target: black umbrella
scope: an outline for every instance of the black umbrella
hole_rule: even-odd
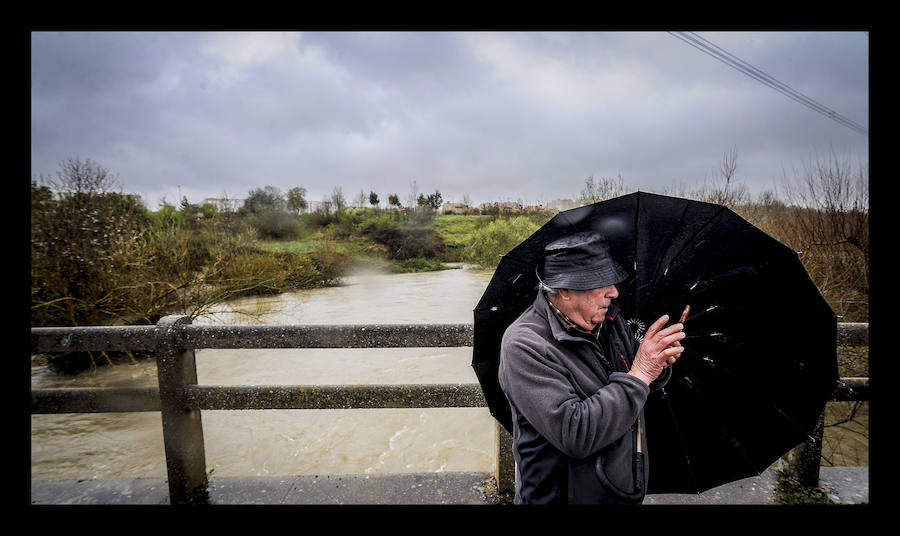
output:
[[[691,307],[685,326],[684,350],[666,387],[652,394],[645,408],[650,468],[648,493],[697,493],[742,478],[760,474],[783,454],[809,438],[838,380],[836,356],[836,317],[817,289],[794,251],[720,205],[640,192],[561,212],[503,257],[475,310],[473,365],[493,416],[511,432],[511,413],[497,379],[500,342],[505,329],[535,300],[537,281],[536,267],[541,265],[544,245],[558,238],[579,231],[599,231],[607,238],[612,255],[632,276],[618,287],[618,307],[639,333],[664,313],[676,321],[687,304]]]

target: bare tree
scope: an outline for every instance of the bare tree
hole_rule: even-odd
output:
[[[793,207],[796,225],[795,248],[803,252],[802,259],[822,292],[836,303],[840,314],[845,314],[862,305],[867,308],[869,288],[869,211],[868,164],[860,163],[855,169],[846,158],[841,160],[833,151],[823,159],[817,155],[801,173],[795,173],[793,180],[785,177],[785,197]]]
[[[354,199],[355,203],[355,208],[362,209],[367,202],[368,197],[362,188]]]
[[[698,193],[696,197],[701,200],[726,206],[732,208],[748,203],[751,197],[745,186],[741,184],[735,179],[737,167],[737,148],[733,146],[730,150],[724,154],[717,170],[721,181],[718,185],[704,186]]]
[[[57,178],[41,177],[41,181],[49,185],[52,189],[65,195],[75,195],[79,194],[90,195],[97,195],[109,193],[120,188],[118,178],[101,165],[89,159],[83,162],[78,158],[69,158],[60,165],[60,169],[57,173]]]
[[[582,205],[601,201],[609,199],[625,194],[627,190],[620,174],[616,178],[608,177],[600,177],[596,182],[593,176],[589,176],[585,182],[585,186],[581,191],[579,199]]]
[[[723,159],[719,169],[725,184],[723,190],[727,192],[728,188],[731,184],[731,182],[734,177],[737,166],[737,148],[734,145],[723,157]]]
[[[333,191],[330,200],[336,214],[341,214],[345,209],[347,205],[344,197],[342,192],[342,188],[338,186],[333,188]]]
[[[410,192],[408,198],[407,206],[414,209],[417,205],[419,196],[419,190],[416,180],[412,180],[410,186]]]

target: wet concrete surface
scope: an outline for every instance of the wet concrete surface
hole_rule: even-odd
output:
[[[318,475],[262,477],[219,477],[210,479],[209,500],[212,505],[436,505],[474,505],[497,504],[497,496],[492,493],[485,473],[412,473],[393,475]],[[141,478],[116,478],[92,480],[31,481],[31,505],[169,505],[168,489],[165,479]],[[775,505],[776,474],[769,470],[758,476],[740,480],[699,494],[668,494],[647,496],[644,505]],[[820,473],[820,487],[833,502],[844,504],[869,504],[868,467],[822,467]]]

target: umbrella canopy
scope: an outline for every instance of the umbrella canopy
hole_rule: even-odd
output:
[[[511,411],[497,379],[500,344],[505,329],[534,301],[544,246],[557,238],[581,231],[598,231],[606,237],[612,255],[631,276],[617,287],[620,311],[639,334],[663,314],[677,320],[687,304],[691,311],[685,323],[684,351],[664,389],[653,392],[645,407],[648,451],[651,455],[648,493],[698,493],[741,478],[760,474],[782,455],[810,437],[824,405],[837,385],[836,318],[793,251],[721,205],[640,192],[561,212],[503,257],[475,310],[473,365],[493,416],[511,432]]]

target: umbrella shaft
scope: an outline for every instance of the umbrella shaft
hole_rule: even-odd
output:
[[[636,452],[641,453],[642,451],[642,440],[641,419],[639,413],[637,421],[636,444]]]

